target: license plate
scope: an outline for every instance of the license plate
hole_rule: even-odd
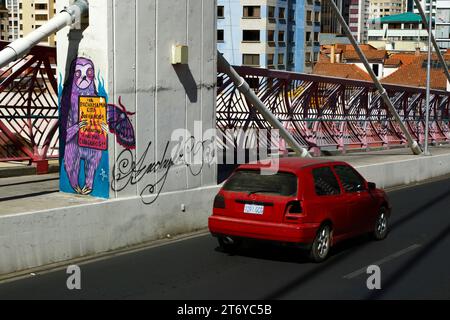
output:
[[[264,206],[261,205],[245,204],[244,211],[244,213],[251,214],[263,215],[264,211]]]

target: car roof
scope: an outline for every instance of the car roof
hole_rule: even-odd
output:
[[[279,158],[279,165],[278,170],[285,171],[296,172],[300,171],[306,167],[325,164],[347,164],[340,161],[329,160],[321,158],[308,158],[290,157],[285,158]],[[252,163],[246,164],[240,166],[239,169],[259,169],[263,167],[268,168],[268,164],[264,164],[264,162],[256,162]]]

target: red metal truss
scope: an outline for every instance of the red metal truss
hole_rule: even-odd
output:
[[[46,171],[48,158],[58,158],[58,88],[55,76],[55,68],[51,66],[56,64],[56,49],[38,46],[33,48],[27,56],[13,63],[0,71],[0,161],[10,161],[14,160],[21,161],[27,160],[37,164],[39,171]],[[0,42],[0,50],[6,46],[9,42]]]
[[[279,71],[247,67],[235,67],[236,71],[246,80],[265,104],[285,125],[301,145],[317,153],[321,150],[335,149],[340,150],[389,147],[407,144],[404,135],[385,105],[373,84],[369,82]],[[217,101],[217,128],[223,132],[230,129],[247,130],[251,128],[271,129],[269,123],[262,118],[246,100],[225,74],[219,74],[219,81]],[[412,134],[420,143],[424,143],[425,111],[425,89],[393,85],[384,85],[391,100]],[[432,89],[432,107],[430,111],[430,130],[429,141],[437,143],[450,141],[449,115],[450,93]]]

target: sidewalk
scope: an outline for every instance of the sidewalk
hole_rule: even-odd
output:
[[[106,200],[61,193],[58,192],[58,174],[52,174],[36,176],[31,173],[33,169],[20,164],[0,164],[0,173],[4,170],[9,172],[31,174],[27,176],[3,178],[0,176],[0,216],[40,211],[106,202]],[[427,171],[429,165],[420,163],[424,161],[429,162],[442,156],[450,156],[450,145],[431,148],[432,157],[416,156],[412,154],[410,148],[395,149],[379,151],[350,153],[345,155],[325,157],[329,159],[333,159],[350,163],[354,166],[370,181],[376,182],[379,187],[385,188],[403,184],[407,184],[432,178],[436,175]],[[422,166],[415,169],[415,165]],[[438,163],[443,162],[439,159]]]
[[[5,178],[25,176],[36,175],[36,168],[31,165],[30,166],[28,160],[23,162],[0,162],[0,178]],[[49,173],[55,173],[59,172],[59,160],[50,160],[49,163]]]

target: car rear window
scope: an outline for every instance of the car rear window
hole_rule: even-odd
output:
[[[283,196],[294,196],[297,192],[297,176],[291,173],[281,172],[271,175],[261,175],[259,170],[238,170],[225,184],[223,189],[227,191],[239,192],[256,193],[273,194]]]

